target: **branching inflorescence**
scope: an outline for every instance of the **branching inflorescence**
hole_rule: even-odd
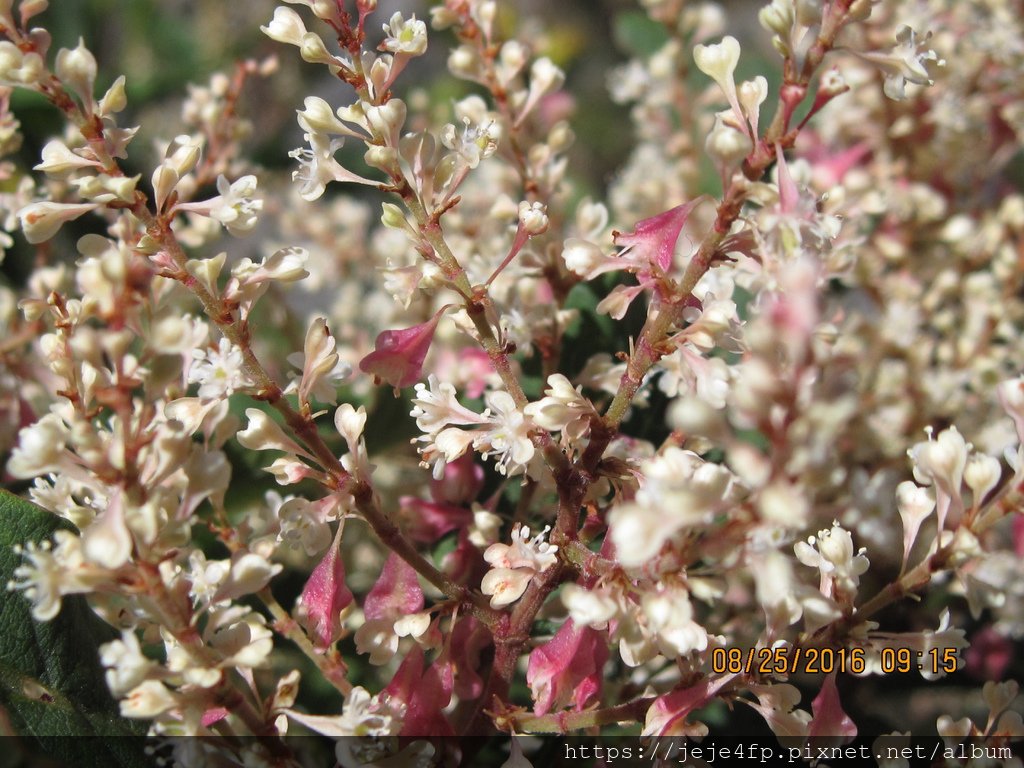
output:
[[[641,2],[658,45],[609,74],[611,96],[632,119],[633,149],[598,202],[570,172],[572,102],[562,69],[516,32],[511,2],[448,0],[429,8],[429,21],[402,9],[383,19],[375,0],[286,0],[260,29],[332,78],[333,89],[302,98],[291,194],[246,158],[242,93],[250,78],[275,76],[276,61],[245,61],[190,93],[179,134],[160,140],[160,157],[146,179],[127,170],[137,130],[117,123],[128,106],[123,75],[99,96],[97,62],[85,43],[51,54],[48,34],[30,23],[46,2],[0,2],[1,151],[16,152],[21,128],[8,109],[13,88],[36,92],[64,116],[67,130],[46,142],[34,176],[5,163],[7,230],[38,247],[37,266],[22,288],[2,287],[0,415],[11,428],[7,473],[33,483],[26,495],[78,528],[25,548],[11,588],[24,592],[38,621],[54,619],[65,596],[82,593],[122,637],[97,649],[123,716],[148,719],[153,735],[366,736],[366,743],[339,742],[339,759],[372,762],[402,747],[411,761],[441,749],[383,738],[573,732],[625,724],[646,736],[704,736],[702,711],[718,703],[750,707],[778,736],[854,738],[858,725],[844,712],[834,674],[804,678],[789,662],[810,649],[841,651],[861,675],[878,674],[892,649],[949,649],[957,663],[1001,681],[1024,626],[1024,499],[1023,197],[1006,171],[1023,135],[1021,14],[994,0],[903,2],[772,0],[757,16],[781,65],[781,81],[735,79],[742,52],[717,5],[668,0]],[[1021,736],[1013,681],[987,684],[988,723],[938,717],[942,735]],[[469,96],[438,104],[403,83],[425,63],[429,46],[450,45],[446,67]],[[298,648],[345,702],[333,711],[310,713],[284,648]],[[381,435],[391,392],[402,393],[415,449]],[[285,492],[245,500],[242,455],[252,455]],[[767,670],[716,664],[742,647],[782,661]],[[251,258],[215,250],[223,232],[260,241]],[[69,221],[89,222],[73,263],[60,257]],[[298,597],[278,588],[286,568],[306,579]],[[887,627],[891,606],[912,606],[913,620]],[[331,192],[368,186],[384,203]],[[211,531],[217,546],[200,545],[199,527]]]

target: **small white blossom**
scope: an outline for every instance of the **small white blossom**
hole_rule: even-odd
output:
[[[147,680],[129,692],[127,696],[120,702],[120,711],[122,716],[130,718],[152,719],[175,706],[178,700],[174,693],[161,682],[156,680]]]
[[[520,201],[518,208],[518,215],[519,225],[525,233],[531,236],[539,235],[547,231],[549,223],[549,219],[546,212],[546,208],[541,202],[536,202]]]
[[[382,44],[383,49],[391,53],[409,56],[421,56],[426,50],[428,41],[425,22],[416,19],[415,15],[406,21],[400,12],[395,12],[383,27],[386,36]]]
[[[188,374],[189,383],[199,383],[198,397],[202,400],[212,400],[227,397],[242,388],[251,386],[252,382],[244,370],[244,359],[242,351],[226,338],[220,338],[217,350],[193,350],[193,361]]]
[[[496,150],[502,132],[496,122],[490,122],[485,125],[475,125],[468,118],[463,118],[463,128],[460,133],[454,124],[449,124],[444,127],[441,134],[441,139],[444,146],[454,151],[461,162],[471,169],[476,168],[481,161],[493,155]]]
[[[544,537],[551,528],[547,527],[531,539],[530,528],[516,524],[512,531],[512,545],[497,543],[490,546],[484,553],[484,559],[491,565],[491,569],[484,577],[481,583],[481,589],[484,594],[491,595],[491,606],[497,608],[514,602],[522,596],[534,576],[545,571],[557,563],[557,547],[544,541]]]
[[[22,230],[29,243],[36,244],[46,241],[53,237],[64,223],[78,218],[89,211],[95,210],[99,207],[99,203],[66,204],[44,201],[30,204],[20,209],[17,214]]]
[[[89,592],[92,588],[82,554],[80,538],[69,531],[59,530],[54,535],[53,542],[45,541],[39,544],[30,542],[24,546],[15,546],[14,553],[22,555],[23,561],[14,571],[14,579],[6,585],[9,591],[21,590],[32,604],[32,617],[38,621],[49,621],[59,614],[63,595]]]
[[[145,680],[149,670],[155,666],[142,652],[138,638],[134,631],[124,630],[120,640],[114,640],[99,647],[101,664],[107,668],[106,680],[112,694],[116,697],[122,697]]]
[[[492,454],[496,454],[496,467],[500,473],[511,476],[524,470],[534,456],[535,450],[530,434],[533,424],[517,407],[511,396],[505,391],[496,391],[488,394],[485,399],[490,414],[488,419],[489,425],[482,430],[474,441],[474,447],[486,458]]]
[[[563,374],[553,374],[547,378],[548,387],[545,391],[545,398],[526,406],[523,412],[539,426],[550,431],[561,431],[570,440],[577,440],[589,430],[591,419],[598,416],[597,411],[589,400],[581,394],[579,387],[575,388]]]
[[[797,542],[794,548],[798,560],[805,565],[817,568],[821,574],[822,594],[832,597],[834,588],[848,594],[855,591],[859,583],[859,577],[867,571],[869,564],[865,548],[855,551],[851,534],[840,526],[838,522],[834,522],[832,528],[820,530],[816,536],[810,536],[806,542]]]
[[[264,201],[253,198],[258,183],[255,175],[247,175],[231,183],[222,175],[217,178],[218,197],[210,201],[211,208],[210,217],[219,222],[233,235],[238,236],[250,232],[257,225],[257,215],[262,209]]]
[[[291,710],[284,710],[288,717],[323,735],[333,738],[359,737],[372,736],[377,737],[391,735],[398,724],[378,696],[372,696],[362,687],[356,686],[347,695],[342,714],[333,717],[315,716]]]
[[[671,588],[648,593],[643,596],[642,605],[644,613],[647,618],[647,629],[654,634],[660,652],[668,658],[683,656],[695,651],[700,652],[706,650],[708,643],[707,632],[693,620],[693,610],[686,591],[679,588]]]
[[[910,26],[902,26],[897,34],[897,46],[888,54],[877,52],[862,54],[864,58],[877,65],[885,75],[884,92],[888,98],[899,101],[905,98],[905,86],[907,82],[928,86],[934,83],[927,68],[930,63],[941,68],[945,63],[935,51],[925,47],[931,36],[930,32],[920,39]]]

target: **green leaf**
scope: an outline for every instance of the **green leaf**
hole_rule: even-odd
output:
[[[0,711],[4,726],[19,735],[18,746],[49,756],[54,764],[88,768],[132,768],[149,764],[142,750],[146,723],[121,718],[116,700],[110,695],[98,657],[98,645],[118,637],[114,630],[97,617],[81,595],[64,597],[61,612],[53,621],[42,623],[32,619],[29,602],[20,594],[9,594],[0,601]],[[14,545],[48,541],[57,530],[74,530],[68,522],[4,490],[0,490],[0,586],[11,581],[22,559],[13,549]],[[7,755],[0,762],[19,766],[17,755]],[[31,765],[37,757],[26,754],[21,765]]]
[[[616,43],[620,48],[633,55],[646,57],[658,50],[668,41],[669,35],[664,26],[653,20],[645,13],[637,11],[618,14],[613,20],[613,35]]]

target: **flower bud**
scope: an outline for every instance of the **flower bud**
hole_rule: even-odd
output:
[[[378,169],[386,173],[390,173],[394,171],[398,168],[398,153],[394,148],[390,147],[370,145],[364,154],[364,161],[370,167]]]
[[[55,70],[57,77],[73,89],[87,107],[91,106],[95,79],[97,74],[97,63],[80,38],[79,45],[74,49],[61,49],[58,53],[56,59]]]
[[[758,14],[759,23],[768,31],[785,38],[790,34],[795,18],[795,11],[792,0],[773,0],[770,4],[762,8]]]
[[[321,64],[333,64],[337,63],[334,56],[331,55],[320,36],[312,32],[308,32],[303,35],[299,44],[299,50],[301,58],[308,63]]]
[[[384,226],[390,228],[410,232],[414,231],[407,221],[401,208],[395,204],[386,202],[382,204],[382,212],[381,221]]]
[[[99,104],[98,112],[101,116],[105,116],[120,112],[127,106],[127,101],[125,89],[126,78],[123,75],[118,77],[110,87],[102,98]]]
[[[716,115],[714,127],[708,135],[705,144],[706,152],[721,166],[727,168],[733,167],[743,160],[753,149],[753,143],[749,136],[743,132],[725,123],[723,116],[728,116],[732,113],[726,112]]]
[[[23,232],[29,243],[36,244],[46,241],[53,237],[64,223],[78,218],[87,212],[94,210],[99,207],[97,203],[73,204],[63,204],[45,201],[28,205],[18,211],[17,215]]]
[[[310,96],[304,99],[304,109],[297,111],[297,122],[303,130],[312,133],[322,133],[352,135],[352,131],[340,121],[326,101],[320,97]]]
[[[543,204],[538,202],[530,203],[526,201],[519,202],[518,213],[519,225],[528,235],[532,236],[539,235],[547,231],[549,223],[548,217],[546,214],[546,208]]]
[[[259,27],[262,32],[275,41],[300,46],[307,31],[301,18],[294,10],[280,5],[275,10],[273,18],[269,25]]]
[[[697,45],[694,49],[694,59],[699,69],[713,79],[727,94],[735,90],[733,75],[738,62],[741,50],[739,42],[733,36],[726,36],[719,44],[709,45]]]
[[[982,454],[972,454],[967,462],[964,471],[964,481],[974,494],[974,501],[976,505],[980,504],[988,493],[998,484],[1001,474],[1001,467],[998,459]]]

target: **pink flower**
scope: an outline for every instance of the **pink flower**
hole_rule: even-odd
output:
[[[813,716],[808,728],[808,744],[819,747],[834,746],[847,743],[857,735],[857,727],[842,708],[835,680],[835,672],[826,677],[819,693],[812,702]]]
[[[344,564],[340,554],[340,535],[313,571],[302,592],[301,600],[306,616],[305,624],[310,629],[317,647],[326,650],[340,635],[341,624],[340,613],[353,602],[353,595],[346,586]]]
[[[604,665],[608,657],[608,650],[603,633],[589,627],[579,627],[569,618],[552,639],[532,652],[528,662],[527,678],[535,703],[536,714],[543,715],[554,709],[561,709],[571,701],[577,711],[581,711],[600,691]]]
[[[438,502],[447,502],[453,504],[461,504],[474,501],[483,487],[484,475],[483,468],[475,463],[473,454],[467,452],[454,461],[445,465],[442,478],[431,480],[430,485],[431,496]]]
[[[364,604],[364,614],[368,620],[393,619],[419,612],[424,607],[424,597],[415,570],[396,554],[392,552],[386,561],[377,582],[367,595]]]
[[[648,710],[641,736],[706,736],[706,727],[700,723],[687,723],[688,714],[700,708],[716,694],[718,690],[731,680],[733,676],[726,676],[713,680],[705,680],[692,687],[675,690],[657,699]]]
[[[473,519],[472,512],[468,509],[444,502],[436,502],[409,496],[402,496],[399,501],[407,533],[416,542],[433,543],[454,529],[469,526]]]
[[[484,681],[479,672],[482,651],[491,645],[491,635],[485,626],[471,616],[460,619],[453,629],[446,654],[448,663],[452,666],[455,693],[463,700],[471,700],[480,696],[484,688]]]
[[[413,385],[420,379],[423,364],[442,314],[448,307],[442,307],[432,318],[424,323],[406,329],[382,331],[375,341],[375,350],[362,359],[360,366],[361,370],[374,376],[376,380],[382,380],[399,389]]]
[[[614,244],[629,249],[630,261],[646,262],[649,266],[645,271],[649,273],[650,268],[656,267],[663,273],[667,273],[672,265],[675,246],[682,228],[693,209],[702,201],[704,197],[698,197],[688,203],[681,205],[637,223],[633,231],[629,233],[614,232]]]
[[[442,711],[450,702],[453,682],[451,669],[446,670],[447,674],[442,674],[437,665],[432,665],[424,670],[423,650],[417,644],[411,650],[402,663],[384,692],[389,702],[399,702],[405,705],[405,711],[399,736],[454,736],[455,732]]]

